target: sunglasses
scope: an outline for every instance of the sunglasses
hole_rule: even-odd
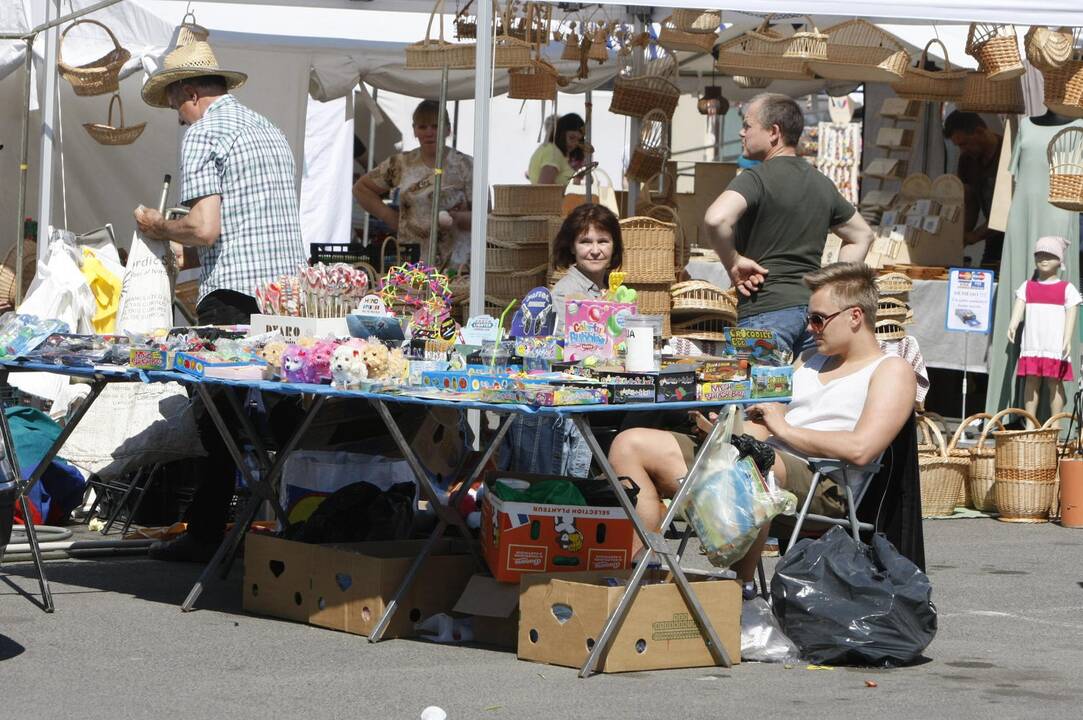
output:
[[[825,315],[817,312],[808,313],[805,318],[806,324],[813,332],[819,333],[823,332],[829,322],[844,312],[857,306],[849,306],[829,315]]]

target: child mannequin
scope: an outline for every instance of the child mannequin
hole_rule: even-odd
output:
[[[1078,305],[1083,301],[1078,290],[1070,282],[1061,280],[1058,276],[1068,242],[1064,237],[1040,237],[1035,246],[1035,277],[1018,287],[1008,331],[1008,341],[1014,343],[1020,321],[1025,319],[1017,372],[1017,376],[1025,377],[1024,392],[1024,408],[1032,414],[1036,413],[1042,391],[1048,396],[1051,414],[1060,413],[1066,403],[1063,382],[1073,380],[1073,370],[1070,355],[1071,340],[1077,318]]]

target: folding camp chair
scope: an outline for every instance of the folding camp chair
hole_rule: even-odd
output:
[[[800,535],[801,528],[807,518],[819,522],[848,528],[855,539],[860,541],[859,531],[873,532],[874,528],[872,524],[859,522],[857,518],[857,510],[875,474],[879,472],[882,466],[883,452],[876,462],[865,465],[854,465],[841,460],[821,458],[809,458],[808,463],[814,473],[808,494],[796,519],[794,528],[787,546],[787,552],[795,544]],[[810,513],[809,509],[817,488],[825,475],[832,475],[832,479],[842,488],[845,494],[848,518],[836,518]],[[856,498],[854,488],[855,483],[859,483]]]

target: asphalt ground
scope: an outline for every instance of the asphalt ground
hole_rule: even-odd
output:
[[[519,661],[513,653],[403,639],[370,644],[362,637],[244,613],[241,609],[241,568],[205,591],[196,612],[182,614],[178,607],[201,569],[198,565],[158,563],[143,557],[48,561],[57,612],[47,615],[31,600],[38,590],[31,563],[6,564],[0,571],[0,718],[416,718],[427,705],[443,707],[451,718],[534,718],[545,720],[620,718],[822,717],[829,714],[899,718],[1083,718],[1083,532],[1052,525],[1011,525],[984,518],[925,522],[927,554],[940,630],[919,664],[899,669],[826,668],[745,663],[731,669],[711,668],[600,675],[582,681],[572,669]]]

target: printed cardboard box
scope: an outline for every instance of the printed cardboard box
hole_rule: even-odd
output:
[[[494,577],[501,582],[515,583],[523,574],[551,572],[578,572],[592,570],[617,570],[629,567],[634,527],[621,507],[568,506],[539,503],[503,501],[492,492],[492,485],[500,478],[523,480],[531,483],[551,478],[547,476],[516,473],[490,473],[486,480],[486,492],[483,498],[481,536],[485,559]]]
[[[632,571],[523,576],[520,588],[520,617],[517,655],[520,659],[570,667],[581,667],[611,612],[616,608]],[[652,583],[641,587],[598,669],[601,673],[711,666],[715,664],[677,586],[659,571],[649,571],[647,577]],[[740,632],[741,594],[738,582],[699,574],[685,570],[693,589],[733,663],[740,662]]]
[[[260,314],[253,314],[251,318],[249,331],[251,335],[261,335],[266,333],[277,332],[281,334],[287,342],[292,342],[301,337],[321,338],[330,335],[342,338],[349,338],[350,334],[345,317],[337,318],[315,318]]]
[[[337,545],[312,545],[251,533],[246,538],[243,608],[248,612],[282,618],[365,636],[371,633],[424,541],[374,542]],[[450,612],[478,565],[462,545],[442,540],[422,566],[413,586],[403,599],[384,636],[388,638],[415,636],[414,623],[433,614]]]

